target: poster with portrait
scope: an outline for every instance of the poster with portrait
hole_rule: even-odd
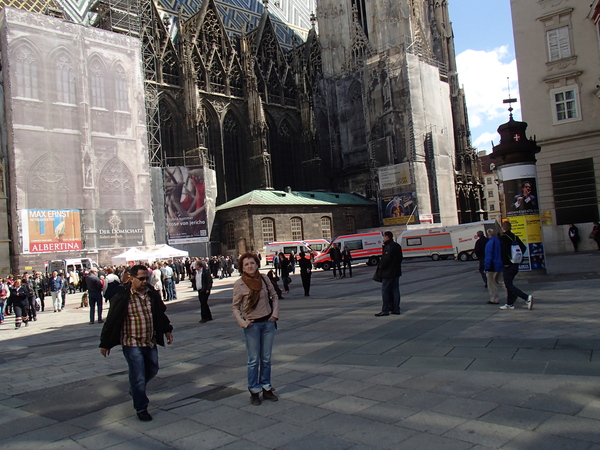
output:
[[[77,251],[82,249],[81,226],[81,217],[80,210],[56,210],[30,209],[20,211],[22,231],[22,250],[24,254],[32,253],[60,252],[65,251]]]
[[[175,244],[209,242],[207,215],[205,174],[203,166],[175,167],[167,167],[163,169],[165,196],[166,217],[168,244]]]
[[[144,232],[144,212],[133,210],[99,210],[96,214],[97,244],[98,248],[110,248],[139,247],[145,245]]]
[[[394,225],[399,225],[416,222],[417,213],[416,206],[416,198],[415,193],[402,193],[380,198],[381,209],[383,218],[383,223],[385,226]]]

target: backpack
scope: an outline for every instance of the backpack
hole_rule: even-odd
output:
[[[107,288],[104,295],[105,299],[111,300],[110,299],[119,292],[120,283],[118,280],[114,280],[108,284]]]
[[[516,264],[520,264],[523,260],[523,253],[520,246],[517,238],[512,241],[511,248],[511,252],[510,259],[511,263]]]

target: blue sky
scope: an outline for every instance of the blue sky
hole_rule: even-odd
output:
[[[449,8],[454,34],[459,82],[465,91],[471,131],[471,139],[473,146],[480,150],[491,152],[491,140],[496,146],[499,142],[499,136],[496,132],[497,127],[508,120],[507,105],[502,102],[508,95],[508,76],[510,80],[510,96],[519,99],[517,72],[513,40],[510,6],[510,0],[449,0]],[[516,102],[513,113],[515,120],[521,120],[520,107]]]

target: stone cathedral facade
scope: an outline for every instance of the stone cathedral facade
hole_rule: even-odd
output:
[[[136,147],[148,155],[146,168],[129,169],[133,182],[129,188],[137,200],[127,207],[137,211],[142,200],[152,198],[151,212],[138,213],[140,240],[147,244],[164,236],[164,212],[161,167],[204,165],[216,171],[217,206],[255,189],[325,190],[356,193],[379,202],[383,218],[388,197],[406,199],[404,223],[435,222],[450,224],[483,219],[481,174],[471,145],[463,92],[459,89],[447,0],[319,0],[315,8],[314,0],[285,1],[189,0],[102,0],[98,1],[40,0],[38,11],[69,21],[139,39],[142,77],[129,80],[144,91],[147,136]],[[118,136],[108,151],[120,157],[121,168],[132,164],[120,150],[124,147]],[[87,217],[89,238],[81,244],[97,252],[93,233],[97,229]],[[400,167],[403,175],[390,183],[383,180],[385,169]],[[217,228],[210,239],[224,241]],[[132,134],[133,143],[143,129],[138,127]],[[86,172],[79,174],[84,189]],[[65,204],[60,208],[82,208]],[[142,97],[135,93],[136,106]],[[154,223],[154,237],[148,230]]]

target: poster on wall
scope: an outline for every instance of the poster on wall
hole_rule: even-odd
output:
[[[24,254],[33,253],[37,253],[71,251],[78,251],[82,249],[81,226],[81,217],[80,210],[54,210],[30,209],[20,211],[22,231],[22,251]]]
[[[207,216],[206,189],[204,170],[203,166],[191,166],[187,167],[178,166],[163,168],[165,196],[166,221],[168,244],[174,244],[209,242]]]
[[[417,214],[416,209],[415,193],[404,193],[380,198],[381,208],[383,219],[383,223],[385,226],[394,225],[400,225],[410,223],[415,223]]]
[[[383,190],[384,189],[397,188],[408,185],[412,183],[410,172],[410,167],[409,163],[395,164],[397,165],[386,166],[378,168],[379,189]]]
[[[143,211],[127,210],[99,210],[96,215],[97,243],[98,248],[108,248],[137,247],[145,245],[144,232]]]

